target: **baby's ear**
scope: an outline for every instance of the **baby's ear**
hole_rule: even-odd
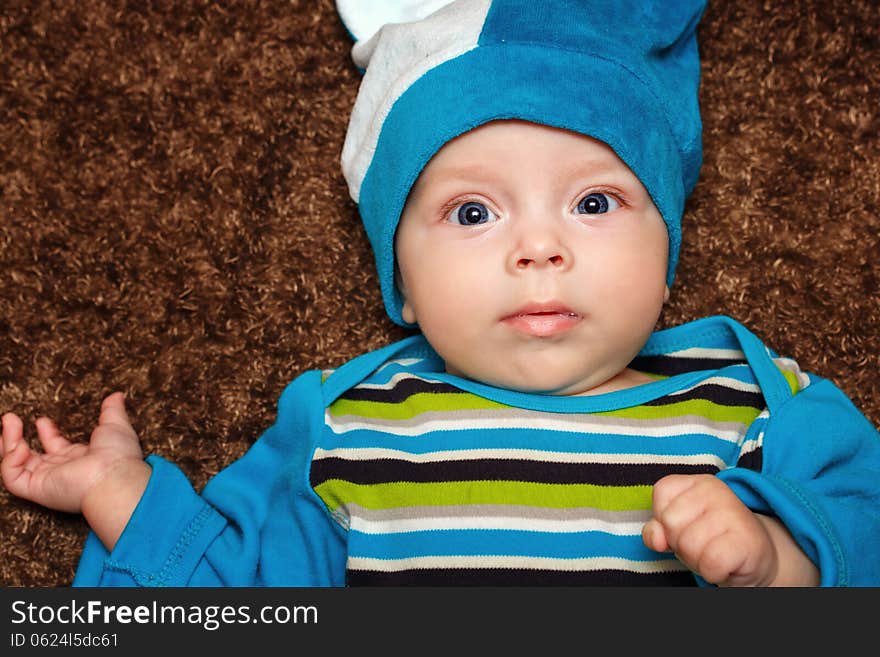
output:
[[[409,303],[404,296],[402,307],[401,310],[401,314],[402,318],[406,323],[415,325],[418,324],[416,314],[410,303]]]
[[[409,324],[417,324],[416,314],[408,299],[407,291],[402,278],[399,268],[395,265],[395,285],[400,294],[402,302],[401,311],[401,316],[404,321]]]
[[[670,297],[670,290],[669,285],[665,286],[664,297],[664,303],[668,302]]]

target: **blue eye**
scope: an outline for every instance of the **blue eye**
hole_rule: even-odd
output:
[[[454,209],[450,215],[449,220],[460,225],[471,226],[485,224],[497,220],[497,216],[482,203],[472,201],[461,204]]]
[[[580,200],[577,206],[577,212],[580,214],[602,214],[610,212],[620,207],[619,202],[611,196],[607,194],[599,192],[594,192],[587,195]]]

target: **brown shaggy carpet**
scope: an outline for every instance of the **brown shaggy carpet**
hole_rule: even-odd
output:
[[[198,486],[244,451],[273,420],[275,403],[284,385],[306,368],[331,366],[404,335],[385,317],[367,242],[339,170],[338,159],[359,76],[349,58],[350,43],[330,0],[207,2],[75,0],[6,0],[0,7],[0,410],[22,414],[31,440],[35,416],[49,414],[74,439],[87,439],[106,393],[124,389],[145,450],[176,459]],[[800,0],[773,4],[757,0],[714,0],[700,26],[705,157],[701,180],[687,207],[680,270],[662,326],[722,312],[746,323],[780,352],[840,384],[874,424],[880,423],[880,390],[876,383],[880,345],[880,140],[879,13],[875,0]],[[42,509],[0,491],[0,585],[61,587],[70,583],[87,527],[80,518]]]

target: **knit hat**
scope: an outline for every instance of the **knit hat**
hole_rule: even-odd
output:
[[[681,240],[681,221],[685,200],[697,182],[702,155],[698,92],[700,68],[695,29],[706,5],[703,0],[378,0],[336,0],[340,17],[354,40],[352,55],[355,64],[365,71],[350,120],[342,154],[342,168],[352,197],[357,204],[374,254],[386,310],[394,322],[406,326],[401,316],[402,298],[395,284],[394,235],[410,189],[427,163],[446,142],[478,126],[497,119],[518,119],[575,131],[607,143],[643,183],[667,225],[669,244],[667,284],[673,281]]]

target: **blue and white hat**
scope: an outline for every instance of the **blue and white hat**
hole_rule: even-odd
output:
[[[393,321],[406,326],[401,316],[402,299],[395,285],[394,236],[410,189],[427,163],[445,143],[475,127],[496,119],[519,119],[583,133],[608,144],[644,184],[667,225],[669,241],[668,284],[673,282],[681,240],[681,220],[685,201],[696,183],[702,159],[701,126],[698,99],[700,69],[696,30],[707,0],[375,0],[336,0],[340,17],[354,40],[352,55],[355,64],[365,71],[350,120],[342,154],[342,168],[352,197],[357,204],[374,253],[386,310]]]

